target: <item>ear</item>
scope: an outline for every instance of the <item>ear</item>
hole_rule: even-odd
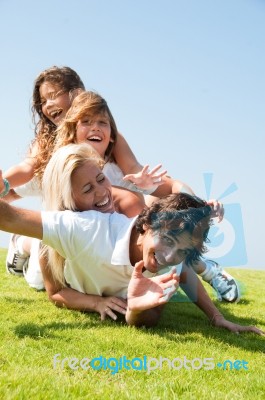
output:
[[[144,231],[146,232],[148,229],[148,228],[146,224],[142,224],[144,225],[142,226]]]

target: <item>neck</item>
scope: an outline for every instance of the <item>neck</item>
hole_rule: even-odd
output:
[[[141,245],[141,234],[137,232],[135,227],[133,227],[132,230],[130,240],[129,252],[130,260],[131,264],[134,266],[136,262],[142,260],[143,255]]]

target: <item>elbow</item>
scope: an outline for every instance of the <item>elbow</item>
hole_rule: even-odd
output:
[[[61,308],[65,305],[60,301],[58,299],[58,294],[53,292],[49,292],[47,291],[48,300],[52,303],[53,303],[56,307]]]

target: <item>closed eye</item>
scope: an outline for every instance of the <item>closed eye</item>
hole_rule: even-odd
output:
[[[105,181],[106,178],[104,174],[102,172],[101,174],[97,176],[97,182],[101,183]]]
[[[84,191],[82,192],[86,193],[89,193],[92,189],[92,185],[89,184],[84,187]]]

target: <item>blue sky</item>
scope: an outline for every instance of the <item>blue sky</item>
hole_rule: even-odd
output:
[[[43,70],[53,65],[68,65],[77,71],[82,78],[87,88],[96,90],[107,100],[120,130],[127,139],[139,160],[152,166],[162,162],[172,177],[178,178],[188,183],[200,197],[221,197],[227,210],[225,222],[214,230],[209,254],[226,266],[265,269],[263,253],[263,234],[265,191],[262,176],[265,169],[264,155],[265,97],[265,2],[261,0],[96,0],[48,0],[41,2],[34,0],[0,0],[1,86],[0,106],[1,110],[1,168],[5,170],[22,159],[33,136],[30,106],[34,78]],[[28,208],[41,206],[37,202],[28,199],[16,203]],[[0,247],[7,247],[8,235],[0,233]]]

